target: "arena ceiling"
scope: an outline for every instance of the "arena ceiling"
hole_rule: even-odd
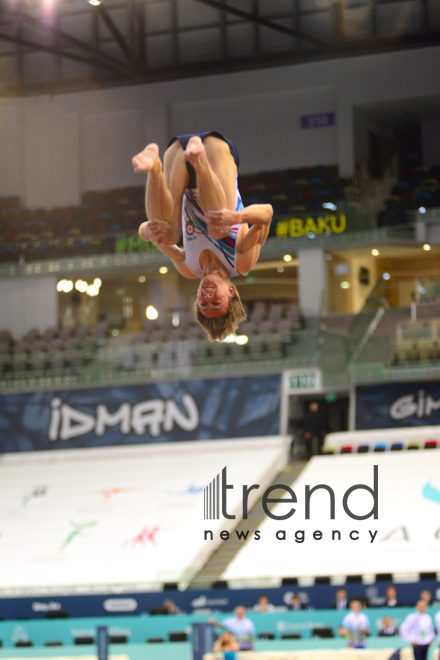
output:
[[[436,0],[100,0],[48,0],[0,0],[0,95],[52,93],[180,78],[390,50],[428,46],[440,43],[440,2]]]

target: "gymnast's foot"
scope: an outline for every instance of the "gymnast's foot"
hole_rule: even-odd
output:
[[[151,143],[146,146],[144,150],[135,156],[132,160],[133,168],[136,173],[142,172],[146,173],[150,172],[155,173],[162,171],[162,163],[159,156],[159,148],[157,144]]]
[[[201,139],[199,136],[192,136],[188,142],[186,150],[184,152],[184,158],[193,166],[196,171],[207,163],[205,148]]]

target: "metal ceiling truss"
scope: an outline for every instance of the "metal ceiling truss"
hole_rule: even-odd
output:
[[[179,0],[122,0],[120,5],[102,3],[96,6],[89,5],[84,1],[84,5],[79,11],[67,12],[55,3],[51,24],[35,16],[35,4],[31,10],[22,2],[18,9],[8,10],[4,2],[0,7],[0,42],[15,45],[16,79],[11,93],[37,93],[43,91],[61,91],[68,87],[128,84],[146,81],[160,80],[292,63],[309,60],[385,50],[440,44],[440,16],[431,17],[429,0],[409,0],[420,15],[420,27],[417,32],[412,27],[382,38],[380,13],[386,5],[393,4],[396,12],[402,0],[358,0],[357,4],[347,4],[342,0],[333,0],[305,9],[304,0],[290,0],[290,13],[286,16],[286,2],[272,0],[270,17],[262,14],[259,0],[193,0],[193,8],[201,4],[212,9],[212,22],[201,25],[196,21],[179,26]],[[182,39],[189,31],[196,35],[213,28],[219,29],[219,51],[217,55],[198,59],[191,63],[182,57]],[[27,83],[27,70],[32,52],[48,53],[56,59],[56,76],[44,85]],[[245,55],[231,54],[230,30],[237,25],[253,25]],[[148,39],[169,38],[169,60],[160,66],[148,63]],[[159,30],[148,30],[147,11],[152,5],[169,8],[169,25]],[[71,60],[91,67],[86,80],[63,79],[62,60]],[[347,17],[349,12],[361,8],[365,13],[364,37],[358,39],[348,38],[350,27]],[[79,16],[90,22],[90,39],[85,39],[80,30],[69,33],[61,29],[65,17]],[[278,33],[292,38],[290,50],[285,43],[279,49],[263,47],[263,30],[268,33]],[[317,28],[314,35],[311,26],[317,17],[326,27],[326,39]],[[118,19],[123,11],[127,29],[121,28]],[[0,57],[11,56],[11,52],[4,48]],[[309,25],[307,30],[303,27],[305,22]]]

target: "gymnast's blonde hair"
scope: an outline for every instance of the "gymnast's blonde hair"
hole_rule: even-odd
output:
[[[246,314],[237,289],[233,283],[229,284],[234,290],[235,295],[230,300],[229,310],[225,315],[214,318],[208,318],[204,316],[200,310],[197,299],[193,305],[194,312],[197,321],[206,333],[210,342],[223,339],[229,335],[235,333],[238,325],[246,319]]]

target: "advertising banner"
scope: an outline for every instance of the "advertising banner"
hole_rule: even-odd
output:
[[[357,388],[356,399],[356,430],[419,426],[428,426],[440,424],[440,381],[426,382],[391,383],[374,386],[362,386]]]
[[[0,616],[6,620],[28,619],[37,621],[32,625],[39,626],[44,619],[49,624],[54,621],[59,625],[64,622],[68,630],[70,622],[62,619],[47,619],[48,613],[52,618],[59,612],[67,612],[71,618],[86,617],[106,617],[104,622],[95,621],[90,623],[90,629],[100,625],[112,626],[111,617],[118,621],[125,618],[140,622],[144,641],[147,633],[147,625],[151,626],[151,634],[167,634],[170,630],[183,629],[195,621],[206,621],[209,617],[206,612],[221,613],[231,612],[237,605],[244,605],[251,613],[261,594],[261,589],[223,589],[210,590],[167,590],[166,597],[163,592],[128,593],[120,595],[111,594],[67,595],[34,597],[0,598]],[[316,615],[318,623],[322,623],[322,610],[335,609],[335,595],[340,586],[326,584],[303,587],[293,586],[266,588],[264,593],[276,608],[289,607],[294,593],[299,596],[304,609],[300,611],[279,613],[273,620],[277,623],[281,620],[286,623],[291,616],[298,624],[298,618],[304,615],[304,629],[310,628],[310,623]],[[348,599],[361,598],[368,603],[369,607],[379,608],[384,606],[386,599],[386,589],[394,583],[390,580],[371,585],[363,584],[344,584]],[[422,589],[430,590],[436,601],[440,601],[440,586],[435,580],[423,580],[412,583],[398,583],[398,597],[403,606],[413,607]],[[165,598],[172,599],[182,612],[180,616],[162,616],[146,617],[152,609],[162,605]],[[255,614],[263,617],[267,626],[271,618],[265,614]],[[111,634],[128,634],[123,630],[110,630]]]
[[[0,397],[0,452],[71,448],[186,440],[246,437],[279,434],[281,375],[255,377],[203,380],[118,387],[13,394]]]

